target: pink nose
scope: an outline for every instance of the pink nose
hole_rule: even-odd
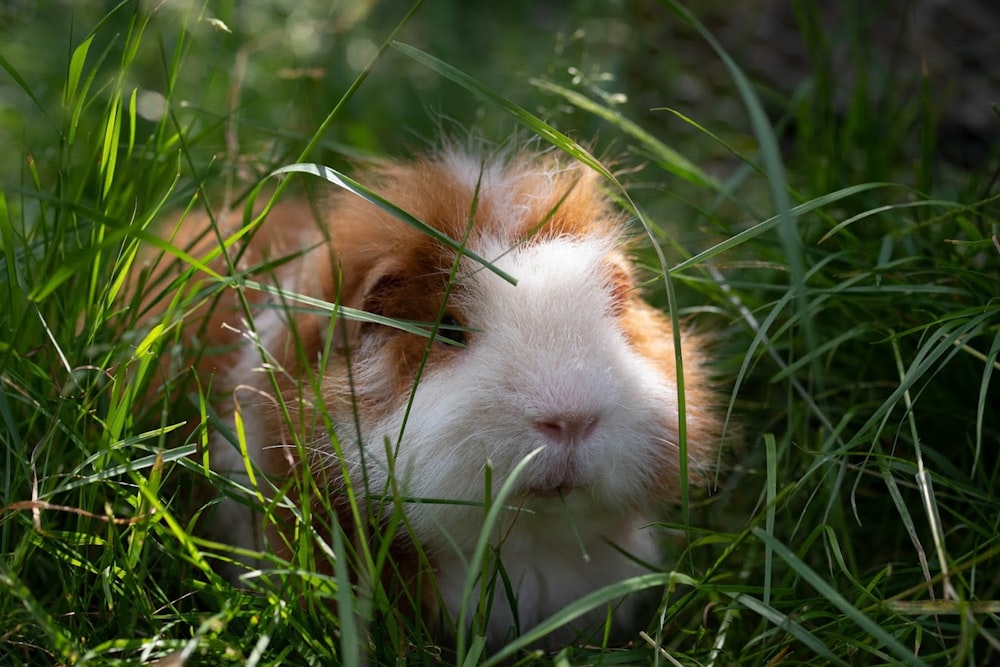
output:
[[[577,444],[587,439],[596,427],[598,420],[597,415],[585,414],[578,415],[570,414],[560,414],[536,421],[535,428],[544,435],[547,440],[552,444],[564,446]]]

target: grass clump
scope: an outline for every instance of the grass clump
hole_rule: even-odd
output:
[[[921,97],[886,92],[878,101],[861,84],[840,104],[822,17],[801,7],[799,28],[809,42],[813,75],[797,90],[765,98],[692,13],[673,2],[657,17],[698,38],[745,112],[736,129],[700,120],[707,110],[663,103],[654,111],[632,108],[611,87],[628,88],[627,66],[606,77],[576,61],[612,43],[565,38],[558,53],[530,53],[525,70],[502,75],[455,43],[436,51],[424,36],[473,10],[424,6],[354,11],[306,8],[336,39],[285,61],[278,50],[288,37],[275,26],[302,26],[302,16],[276,2],[247,9],[122,3],[111,9],[97,2],[34,12],[60,26],[58,48],[43,57],[30,41],[1,40],[3,142],[18,148],[0,168],[0,658],[3,664],[137,664],[177,656],[187,664],[323,664],[456,662],[491,664],[505,655],[524,664],[990,664],[999,653],[1000,474],[997,372],[1000,335],[997,150],[974,168],[953,168],[939,160],[932,79]],[[205,431],[180,423],[170,394],[149,391],[161,370],[154,353],[171,345],[172,328],[132,335],[120,297],[140,244],[155,241],[150,229],[170,210],[235,206],[274,169],[305,160],[342,167],[352,155],[395,152],[408,140],[400,126],[425,135],[434,130],[424,105],[438,103],[446,115],[491,129],[521,125],[567,151],[579,151],[566,129],[599,137],[637,171],[620,176],[623,202],[634,208],[651,240],[639,258],[659,277],[646,287],[654,300],[716,332],[716,357],[733,431],[712,496],[689,495],[669,528],[667,590],[632,647],[570,648],[548,657],[519,651],[516,644],[491,657],[472,634],[459,657],[424,646],[420,619],[406,618],[387,597],[354,600],[345,569],[315,575],[316,560],[361,560],[374,573],[391,566],[385,550],[355,555],[333,530],[330,542],[303,534],[297,559],[235,591],[212,571],[212,550],[191,531],[189,485],[210,474],[197,456]],[[178,317],[212,294],[180,279],[163,292]],[[372,647],[365,647],[354,615],[331,612],[331,597],[370,620]],[[624,12],[614,18],[639,35],[652,28]],[[195,386],[184,397],[210,420],[210,408]],[[862,36],[872,27],[848,16],[848,27]],[[522,41],[499,56],[516,62]],[[315,479],[303,493],[323,497]]]

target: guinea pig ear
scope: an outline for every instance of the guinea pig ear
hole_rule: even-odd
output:
[[[339,284],[339,295],[334,295],[340,306],[363,312],[370,302],[372,294],[378,290],[388,276],[394,273],[394,261],[384,258],[365,269],[341,265],[339,269],[341,276]],[[343,350],[351,348],[358,342],[363,322],[342,313],[338,313],[330,342],[332,349]]]

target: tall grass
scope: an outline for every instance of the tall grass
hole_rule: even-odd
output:
[[[701,36],[732,81],[730,94],[744,106],[748,139],[704,123],[689,109],[658,109],[658,123],[640,119],[595,86],[564,81],[555,69],[516,73],[517,92],[500,91],[490,76],[416,41],[445,20],[440,7],[400,7],[363,52],[370,59],[325,81],[275,78],[272,92],[232,78],[231,62],[251,68],[278,42],[231,32],[234,14],[123,3],[111,9],[80,11],[60,47],[57,75],[24,57],[25,44],[0,45],[0,64],[21,101],[2,126],[11,159],[0,171],[0,466],[0,664],[138,664],[172,657],[186,664],[417,664],[433,662],[548,664],[991,664],[1000,654],[1000,429],[996,375],[1000,340],[997,150],[979,170],[954,173],[940,165],[934,147],[935,110],[927,100],[886,94],[876,105],[863,85],[838,107],[820,17],[803,5],[799,18],[813,55],[814,77],[769,117],[752,83],[692,13],[671,1],[672,20]],[[359,563],[373,575],[392,565],[377,539],[370,553],[355,553],[338,532],[300,535],[295,560],[246,579],[247,590],[236,590],[213,572],[213,560],[222,557],[190,529],[200,507],[187,488],[206,477],[225,490],[199,457],[205,430],[184,439],[170,392],[149,392],[161,370],[154,353],[171,344],[171,328],[132,333],[122,287],[141,243],[160,243],[151,230],[170,210],[237,205],[274,169],[301,161],[342,166],[348,156],[388,148],[377,137],[399,130],[391,106],[407,80],[468,107],[460,122],[510,128],[519,126],[602,170],[567,130],[597,128],[620,162],[643,171],[608,174],[610,187],[650,240],[636,251],[651,276],[646,293],[674,314],[716,332],[715,354],[731,430],[711,496],[686,493],[684,507],[666,521],[668,566],[631,586],[667,583],[660,601],[629,647],[570,647],[548,657],[521,650],[530,636],[488,656],[473,629],[454,655],[434,648],[417,617],[408,616],[378,589],[362,600],[352,596],[345,562]],[[212,294],[182,278],[163,293],[177,316]],[[731,155],[725,170],[709,171],[674,148],[665,128],[674,128],[696,152]],[[358,14],[339,36],[372,35],[377,17]],[[186,387],[200,422],[212,411],[195,387]],[[318,480],[305,479],[299,494],[323,499]],[[157,77],[162,100],[135,81]],[[405,83],[384,78],[391,66],[406,71]],[[579,608],[556,615],[547,628],[568,621]],[[293,185],[309,190],[319,184],[299,175]],[[333,561],[331,575],[316,574],[316,563]],[[622,590],[580,603],[599,606]]]

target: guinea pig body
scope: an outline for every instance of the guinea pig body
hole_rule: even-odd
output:
[[[647,526],[678,494],[680,469],[678,390],[673,336],[668,318],[641,300],[627,253],[621,218],[602,193],[595,173],[551,155],[480,156],[451,148],[414,161],[378,163],[358,178],[368,187],[493,265],[491,269],[350,193],[336,191],[315,211],[301,202],[279,203],[240,255],[237,267],[268,289],[246,293],[245,303],[231,289],[211,308],[195,315],[204,351],[195,370],[218,397],[216,408],[226,425],[211,435],[211,467],[249,486],[243,447],[260,472],[279,480],[308,469],[333,499],[344,494],[348,480],[363,504],[394,493],[401,498],[410,532],[399,539],[419,543],[425,562],[403,547],[401,572],[414,572],[429,562],[436,585],[413,596],[457,619],[471,556],[483,528],[485,497],[493,497],[521,461],[530,456],[490,535],[513,595],[496,593],[486,629],[489,642],[498,643],[534,625],[590,591],[644,572],[639,562],[656,562],[656,541]],[[696,476],[714,462],[719,430],[698,338],[683,335],[688,469]],[[253,550],[278,549],[284,541],[242,502],[222,500],[211,531],[218,540]],[[423,326],[432,336],[341,315],[333,325],[328,314],[300,308],[303,297]],[[554,638],[569,642],[586,623],[599,624],[607,614],[603,607]],[[193,219],[182,224],[180,241],[201,235],[206,221]],[[614,611],[616,628],[630,636],[628,602]],[[385,503],[387,515],[401,504]]]

